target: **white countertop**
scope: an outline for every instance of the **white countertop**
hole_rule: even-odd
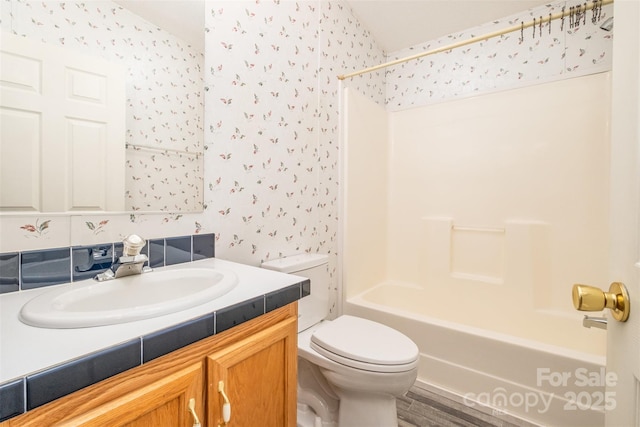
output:
[[[226,294],[214,300],[195,307],[171,314],[144,320],[106,326],[72,329],[52,329],[29,326],[19,321],[18,314],[23,305],[31,299],[45,292],[68,284],[57,285],[0,295],[0,384],[22,377],[79,357],[204,315],[301,282],[305,278],[213,258],[193,262],[160,268],[156,270],[182,269],[193,267],[204,267],[231,270],[237,274],[239,281],[236,287]],[[92,279],[87,283],[94,283]]]

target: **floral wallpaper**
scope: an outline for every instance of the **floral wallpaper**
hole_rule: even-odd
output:
[[[215,206],[207,216],[219,238],[216,250],[219,256],[252,264],[282,256],[303,252],[322,252],[332,255],[333,273],[336,265],[338,217],[339,85],[336,76],[345,69],[354,70],[373,65],[384,60],[383,54],[367,32],[340,2],[302,1],[223,2],[207,2],[206,28],[207,34],[206,56],[207,113],[205,141],[207,158],[205,174],[206,206]],[[349,83],[380,103],[384,103],[384,88],[382,72]]]
[[[150,213],[35,216],[6,216],[2,218],[0,251],[50,247],[115,241],[133,231],[147,238],[203,232],[216,232],[216,256],[257,266],[263,260],[304,251],[330,253],[333,273],[336,264],[338,217],[339,102],[340,84],[336,78],[338,74],[371,66],[384,61],[384,55],[368,32],[341,2],[315,1],[270,1],[259,2],[239,1],[208,1],[206,5],[205,58],[204,72],[206,112],[204,126],[204,214],[155,215]],[[368,95],[379,103],[384,103],[384,73],[374,73],[345,83]],[[154,196],[161,181],[140,174],[140,190]],[[31,225],[36,229],[45,221],[48,228],[39,234],[20,227]],[[136,118],[154,117],[154,110],[138,111]],[[37,21],[49,24],[46,16],[39,16]],[[130,150],[130,160],[135,161],[136,150]],[[162,160],[160,153],[156,153],[156,162]],[[174,191],[183,189],[173,184]],[[336,287],[335,276],[330,286]],[[54,27],[65,23],[50,23]]]
[[[569,78],[596,72],[606,71],[611,68],[613,31],[606,31],[600,28],[613,14],[613,4],[579,14],[580,18],[570,10],[584,3],[573,1],[560,1],[504,18],[493,22],[392,53],[386,58],[390,61],[448,45],[474,37],[526,23],[539,22],[541,17],[547,19],[550,14],[559,14],[565,8],[566,18],[551,21],[551,25],[545,23],[452,50],[428,56],[388,69],[386,76],[386,104],[388,110],[395,111],[456,98],[539,83],[561,78]]]
[[[384,59],[382,54],[367,37],[367,33],[340,3],[326,2],[293,1],[243,2],[208,2],[206,23],[207,39],[206,57],[207,111],[216,111],[207,117],[205,142],[208,156],[205,182],[208,189],[206,204],[216,206],[213,212],[214,227],[220,234],[220,250],[246,262],[256,258],[263,260],[297,252],[334,252],[335,226],[329,218],[337,216],[337,177],[338,144],[338,85],[335,76],[344,68],[356,69]],[[371,95],[383,103],[382,79],[380,75]],[[344,38],[362,42],[361,52],[353,46],[343,46]]]
[[[177,210],[190,211],[202,208],[202,181],[196,178],[201,176],[202,164],[203,139],[203,53],[192,48],[184,41],[144,20],[113,2],[103,0],[71,1],[2,0],[2,30],[48,43],[54,43],[93,56],[100,56],[110,61],[125,64],[127,68],[126,89],[126,206],[126,210]]]
[[[215,232],[217,257],[254,265],[268,259],[300,252],[322,252],[330,254],[334,305],[338,295],[336,273],[338,247],[340,172],[340,89],[347,85],[392,110],[516,84],[530,84],[557,74],[568,76],[588,68],[609,66],[610,47],[608,35],[589,36],[589,25],[544,36],[518,43],[519,33],[449,53],[436,55],[385,71],[368,74],[341,82],[335,76],[368,67],[456,38],[466,37],[476,29],[385,56],[372,37],[342,1],[304,0],[207,1],[205,9],[204,95],[205,112],[203,120],[204,204],[204,213],[57,215],[3,216],[0,220],[0,252],[116,241],[133,231],[147,238]],[[153,144],[154,132],[186,126],[181,114],[185,107],[174,100],[161,110],[152,102],[132,101],[132,120],[146,124],[140,132]],[[180,192],[187,189],[178,182],[153,176],[151,168],[173,164],[173,152],[155,152],[146,167],[130,173],[140,185],[132,191],[145,193],[147,199],[158,197],[162,191]],[[45,26],[55,32],[71,24],[62,16],[58,2],[34,2],[38,14],[26,17],[27,28]],[[104,8],[94,9],[95,2],[86,2],[85,6],[75,6],[91,16],[91,24],[103,29],[105,16],[116,13],[119,26],[127,22],[121,9]],[[149,32],[145,43],[152,55],[175,43],[148,28],[131,23],[134,32]],[[195,137],[164,141],[161,148],[193,142],[194,153],[197,145]],[[65,42],[83,46],[87,40],[79,36],[65,36]],[[131,166],[144,161],[135,157],[143,151],[129,150]],[[2,0],[2,28],[6,25],[6,0]],[[188,166],[175,172],[182,175],[194,169]],[[176,92],[195,94],[186,89],[176,88]],[[35,13],[22,3],[24,13]]]

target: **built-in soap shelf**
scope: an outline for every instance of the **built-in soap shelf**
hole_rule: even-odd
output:
[[[426,249],[425,255],[428,279],[443,283],[455,284],[461,282],[494,285],[502,285],[512,283],[521,283],[529,279],[522,278],[538,264],[546,260],[536,259],[541,250],[545,249],[548,243],[546,239],[548,224],[538,221],[515,220],[503,222],[503,226],[489,225],[472,225],[456,222],[454,218],[444,217],[423,217],[424,231],[424,238]]]

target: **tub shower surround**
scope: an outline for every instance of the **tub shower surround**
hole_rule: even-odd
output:
[[[606,331],[583,328],[582,315],[571,306],[571,283],[603,283],[608,275],[609,174],[611,73],[604,72],[393,112],[389,112],[350,90],[345,96],[348,113],[346,169],[349,174],[344,207],[347,220],[344,253],[344,312],[385,323],[408,335],[419,346],[421,355],[418,378],[456,394],[476,399],[491,393],[491,405],[543,425],[604,425],[603,407],[593,402],[572,412],[572,397],[583,393],[605,393],[603,388],[582,387],[577,381],[560,388],[538,379],[539,368],[557,372],[598,372],[605,367]],[[501,396],[524,396],[528,393],[538,400],[535,410]],[[375,170],[377,175],[365,181],[369,170]],[[372,237],[370,230],[387,230]],[[454,306],[442,302],[454,299]]]

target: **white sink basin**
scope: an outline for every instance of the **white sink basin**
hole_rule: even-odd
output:
[[[138,275],[134,275],[103,282],[79,282],[57,288],[39,295],[25,304],[20,311],[20,320],[28,325],[50,328],[77,328],[108,325],[146,319],[180,311],[208,302],[225,294],[237,285],[238,279],[235,273],[227,270],[204,268],[187,268],[164,271],[158,270]]]

